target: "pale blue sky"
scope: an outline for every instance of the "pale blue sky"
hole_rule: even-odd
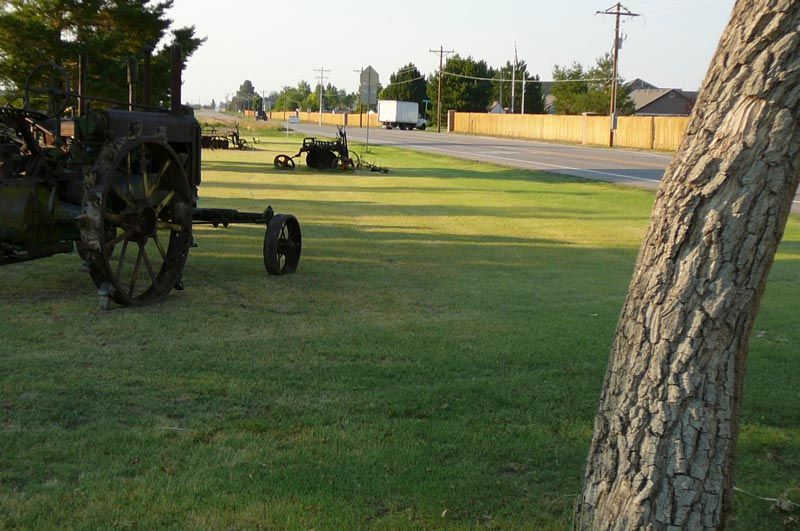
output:
[[[589,65],[613,45],[614,17],[594,14],[615,5],[613,0],[575,0],[545,1],[496,0],[488,2],[465,0],[383,2],[362,0],[310,0],[294,1],[230,0],[224,2],[204,0],[176,0],[171,15],[177,25],[196,25],[197,33],[209,39],[190,60],[185,74],[184,97],[189,103],[219,101],[249,78],[259,92],[276,90],[304,79],[314,84],[315,70],[324,67],[330,82],[349,91],[357,90],[358,74],[352,71],[371,63],[386,84],[391,73],[408,62],[414,62],[426,76],[436,70],[439,58],[427,50],[441,45],[462,55],[485,60],[493,67],[512,59],[516,41],[519,58],[528,61],[529,71],[548,81],[554,64],[566,65],[576,60]],[[628,36],[620,53],[620,74],[626,79],[641,78],[661,87],[696,90],[700,85],[735,0],[629,0],[622,5],[643,16],[624,20],[621,31]]]

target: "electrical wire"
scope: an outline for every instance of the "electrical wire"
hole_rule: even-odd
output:
[[[588,79],[576,79],[554,80],[542,80],[528,79],[524,82],[535,83],[554,83],[577,82],[602,82],[606,83],[612,81],[607,78],[590,78]],[[516,80],[501,78],[503,79],[470,76],[444,71],[442,73],[449,76],[467,79],[482,81],[505,82],[512,82],[521,83],[523,80]]]
[[[389,86],[397,85],[409,83],[425,78],[425,76],[419,76],[412,79],[401,81],[399,81],[387,84],[384,88],[388,87]]]

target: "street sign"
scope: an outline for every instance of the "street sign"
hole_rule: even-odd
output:
[[[378,98],[377,96],[379,84],[379,75],[370,65],[361,71],[360,76],[360,88],[359,93],[361,103],[365,105],[372,105],[377,104]]]

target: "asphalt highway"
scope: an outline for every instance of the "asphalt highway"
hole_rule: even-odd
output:
[[[391,130],[369,128],[369,144],[401,147],[425,152],[443,154],[466,159],[493,163],[510,167],[544,171],[653,189],[657,189],[672,155],[664,153],[580,146],[457,134],[439,134],[431,132]],[[337,128],[331,126],[321,126],[306,124],[292,124],[291,128],[308,136],[335,137]],[[348,140],[366,142],[367,129],[347,128]],[[800,214],[800,193],[795,198],[792,211]]]

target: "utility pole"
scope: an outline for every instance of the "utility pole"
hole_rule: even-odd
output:
[[[521,105],[521,114],[525,115],[525,92],[526,76],[527,72],[523,72],[522,84]]]
[[[322,68],[313,70],[319,73],[319,125],[322,126],[322,118],[323,90],[324,80],[328,79],[328,77],[324,75],[332,70]]]
[[[511,114],[514,114],[515,110],[515,86],[516,78],[515,78],[517,63],[517,48],[515,43],[515,49],[514,62],[512,66],[512,75],[511,98]]]
[[[620,16],[633,17],[640,16],[640,14],[633,13],[622,5],[619,1],[614,5],[604,11],[597,11],[596,14],[609,15],[613,15],[616,17],[613,60],[612,86],[610,108],[610,129],[609,146],[614,147],[614,137],[617,119],[617,88],[618,66],[618,54],[620,46],[620,39],[619,35],[620,25]]]
[[[443,58],[445,54],[455,53],[453,50],[444,50],[441,44],[439,50],[430,49],[429,52],[439,55],[440,63],[439,61],[438,80],[437,103],[437,132],[441,133],[441,102],[442,80]]]

